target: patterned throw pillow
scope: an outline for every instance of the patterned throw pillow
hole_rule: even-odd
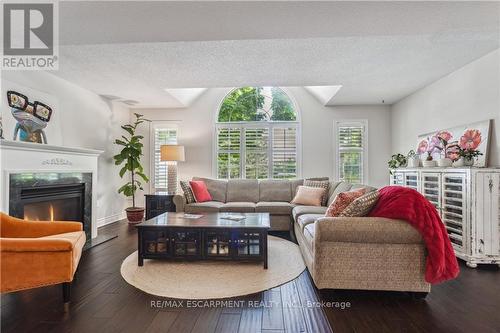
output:
[[[379,191],[371,191],[356,199],[346,208],[341,212],[340,216],[345,217],[362,217],[367,215],[376,204],[378,200],[379,196]]]
[[[180,181],[180,184],[187,204],[195,203],[196,201],[193,194],[192,190],[187,181]]]
[[[329,182],[327,179],[326,181],[312,180],[306,179],[303,184],[304,186],[313,187],[324,188],[325,190],[324,194],[321,199],[321,206],[326,206],[328,200],[329,186]]]
[[[325,217],[336,217],[340,215],[353,201],[362,196],[366,193],[366,190],[364,188],[356,190],[343,192],[338,194],[328,208],[325,214]]]

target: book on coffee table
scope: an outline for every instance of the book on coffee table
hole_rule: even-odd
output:
[[[219,216],[223,219],[231,220],[234,221],[238,221],[246,219],[244,215],[235,214],[231,214],[229,215],[225,215]]]
[[[186,212],[183,216],[183,218],[190,219],[197,219],[202,217],[204,215],[196,214],[186,214]]]

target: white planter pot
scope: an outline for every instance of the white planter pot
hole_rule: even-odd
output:
[[[459,159],[453,162],[453,167],[463,167],[464,165],[464,159],[462,158]]]
[[[439,167],[448,167],[452,166],[452,160],[448,158],[442,158],[438,160],[437,163]]]
[[[467,166],[473,166],[474,164],[474,159],[468,159],[464,158],[464,165]]]
[[[411,168],[415,168],[420,167],[420,159],[417,157],[413,158],[409,158],[408,160],[408,164],[407,167]]]
[[[430,161],[424,160],[423,162],[423,166],[426,167],[436,167],[436,161],[432,160]]]

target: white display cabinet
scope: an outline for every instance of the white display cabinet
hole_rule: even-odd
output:
[[[465,260],[468,266],[474,268],[479,264],[500,264],[500,168],[435,168],[402,168],[393,170],[390,178],[391,184],[413,188],[426,197],[436,208],[446,228],[457,257]]]

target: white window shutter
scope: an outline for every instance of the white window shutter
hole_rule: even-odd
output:
[[[365,140],[366,124],[363,122],[345,122],[339,121],[337,125],[336,137],[338,150],[337,155],[338,177],[340,181],[346,181],[352,183],[363,183],[364,179],[364,162],[366,146]]]
[[[294,127],[275,127],[273,130],[272,157],[272,162],[273,170],[272,172],[273,178],[279,179],[286,178],[297,178],[297,129]]]

